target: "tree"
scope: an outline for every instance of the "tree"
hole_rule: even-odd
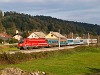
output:
[[[77,33],[82,36],[82,34],[87,34],[89,32],[94,35],[100,34],[100,26],[96,24],[95,25],[93,24],[83,23],[79,22],[69,21],[59,19],[50,17],[51,16],[40,16],[42,15],[38,16],[31,16],[27,14],[12,12],[5,12],[5,15],[3,19],[2,20],[2,24],[1,29],[3,25],[7,31],[7,33],[12,34],[10,35],[14,35],[16,29],[22,32],[23,33],[29,31],[42,31],[47,33],[51,31],[58,31],[59,28],[61,30],[61,34],[70,34],[68,33],[73,32],[73,34]],[[26,35],[25,36],[26,38]]]
[[[5,32],[5,29],[3,25],[2,24],[2,17],[3,15],[1,9],[0,12],[0,32]]]
[[[10,22],[9,24],[9,28],[7,28],[7,33],[11,34],[9,35],[14,35],[16,31],[16,26],[14,22]]]
[[[5,41],[1,39],[0,39],[0,44],[3,44],[1,43]]]
[[[1,19],[0,21],[0,32],[5,32],[5,29],[2,24]]]
[[[13,38],[8,41],[10,44],[17,43],[18,43],[18,40]]]
[[[0,11],[0,18],[4,17],[3,16],[3,14],[1,10]]]

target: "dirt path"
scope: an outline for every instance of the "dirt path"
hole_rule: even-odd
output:
[[[6,52],[10,54],[15,54],[16,52],[27,53],[38,52],[51,51],[60,50],[64,49],[69,49],[77,47],[78,46],[67,46],[65,47],[60,47],[60,49],[59,48],[59,47],[46,48],[35,49],[25,50],[16,51],[12,51]]]

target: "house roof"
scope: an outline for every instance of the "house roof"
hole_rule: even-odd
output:
[[[12,38],[12,37],[5,33],[0,33],[0,39],[7,40],[11,38]]]
[[[0,37],[12,38],[11,37],[11,36],[5,33],[0,33]]]
[[[38,37],[43,38],[47,35],[42,32],[34,32],[34,35],[35,33]]]
[[[62,38],[66,38],[66,37],[57,32],[49,32],[52,34],[59,38],[59,37]]]
[[[42,32],[32,32],[40,38],[43,38],[47,35]],[[31,32],[30,36],[32,34]]]

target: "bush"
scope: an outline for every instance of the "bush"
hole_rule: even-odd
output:
[[[31,53],[27,54],[19,52],[18,52],[14,54],[8,54],[4,52],[3,54],[0,54],[0,63],[14,64],[17,63],[29,60],[34,59],[46,57],[46,55],[43,51],[43,53],[39,52],[41,53]]]
[[[9,48],[16,48],[18,46],[16,45],[9,45]]]
[[[47,52],[49,51],[45,52],[40,52],[36,53],[38,52],[34,53],[27,53],[29,54],[18,52],[14,54],[8,54],[4,52],[5,53],[0,54],[0,63],[14,64],[18,63],[29,60],[34,59],[45,58],[53,56],[56,57],[54,56],[59,56],[59,54],[63,54],[68,53],[66,54],[71,53],[69,51],[67,52],[67,50],[61,50],[59,51],[51,51]]]
[[[5,41],[1,39],[0,39],[0,44],[3,44],[1,43]]]
[[[11,44],[14,43],[18,43],[18,40],[13,38],[9,40],[10,45]]]

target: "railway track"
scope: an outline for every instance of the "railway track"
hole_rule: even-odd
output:
[[[18,53],[16,52],[27,53],[40,52],[49,51],[53,51],[60,50],[65,49],[69,49],[77,47],[78,46],[68,46],[64,47],[60,47],[60,49],[59,48],[59,47],[46,48],[33,49],[27,50],[14,51],[11,51],[5,53],[13,54]],[[1,52],[0,54],[2,54]]]

